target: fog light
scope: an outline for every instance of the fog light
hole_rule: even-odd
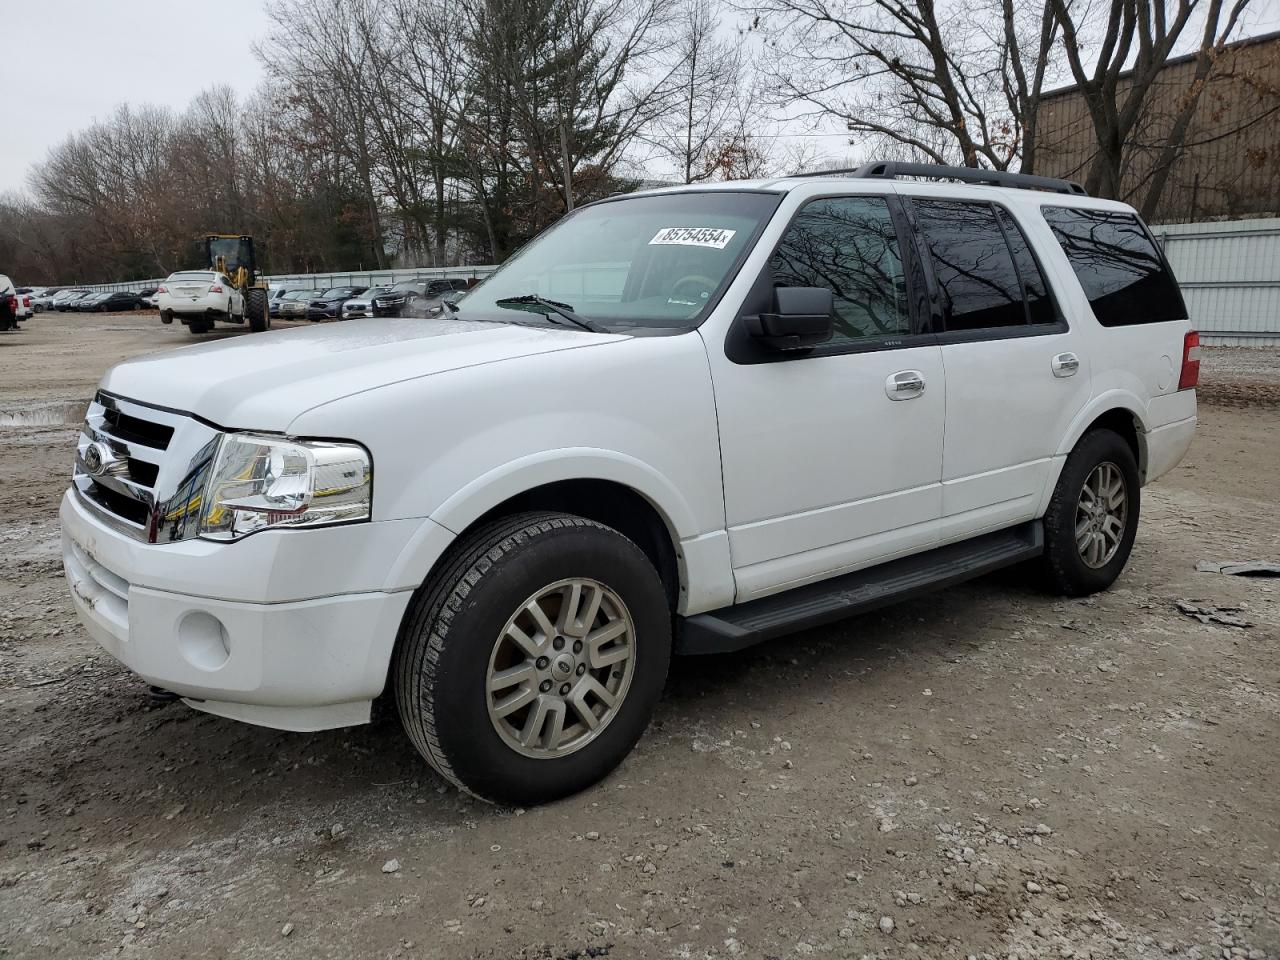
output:
[[[196,668],[210,672],[218,670],[228,661],[230,653],[228,636],[225,626],[215,617],[202,611],[195,611],[184,616],[178,626],[178,647],[184,658]]]

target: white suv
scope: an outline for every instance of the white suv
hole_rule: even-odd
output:
[[[389,319],[294,330],[135,359],[108,372],[90,409],[61,513],[66,574],[83,623],[108,651],[143,677],[211,713],[283,729],[310,730],[367,722],[373,700],[387,690],[420,753],[450,781],[485,798],[529,804],[577,791],[611,771],[638,740],[661,693],[671,655],[730,651],[1023,561],[1039,564],[1049,589],[1073,596],[1107,588],[1126,565],[1137,529],[1141,487],[1179,462],[1196,425],[1197,338],[1160,248],[1130,206],[1088,197],[1074,183],[964,170],[878,163],[851,176],[801,177],[657,191],[609,199],[577,209],[436,320]]]

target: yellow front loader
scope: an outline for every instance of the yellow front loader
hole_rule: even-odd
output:
[[[245,235],[219,235],[206,236],[206,251],[210,268],[226,274],[243,296],[244,306],[244,316],[252,331],[260,332],[269,329],[268,290],[265,281],[258,281],[254,252],[253,237]]]

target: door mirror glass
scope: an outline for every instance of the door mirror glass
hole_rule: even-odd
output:
[[[808,349],[832,339],[834,328],[834,301],[832,289],[824,287],[779,287],[774,289],[774,311],[744,318],[750,335],[764,345],[777,350],[799,350]]]

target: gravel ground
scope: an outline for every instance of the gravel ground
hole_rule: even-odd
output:
[[[537,810],[484,806],[446,787],[415,755],[386,710],[375,725],[312,735],[277,733],[149,701],[145,687],[101,652],[78,627],[61,578],[56,515],[79,415],[101,371],[123,357],[191,340],[149,316],[39,317],[0,339],[0,461],[11,492],[0,530],[0,957],[572,958],[587,957],[1280,957],[1280,582],[1195,572],[1197,560],[1280,559],[1280,402],[1257,384],[1280,388],[1280,353],[1206,349],[1201,430],[1184,465],[1145,491],[1141,529],[1130,567],[1110,592],[1077,602],[1046,597],[1018,570],[732,656],[677,660],[655,722],[625,765],[596,789]],[[1179,599],[1208,612],[1206,623],[1178,611]]]

